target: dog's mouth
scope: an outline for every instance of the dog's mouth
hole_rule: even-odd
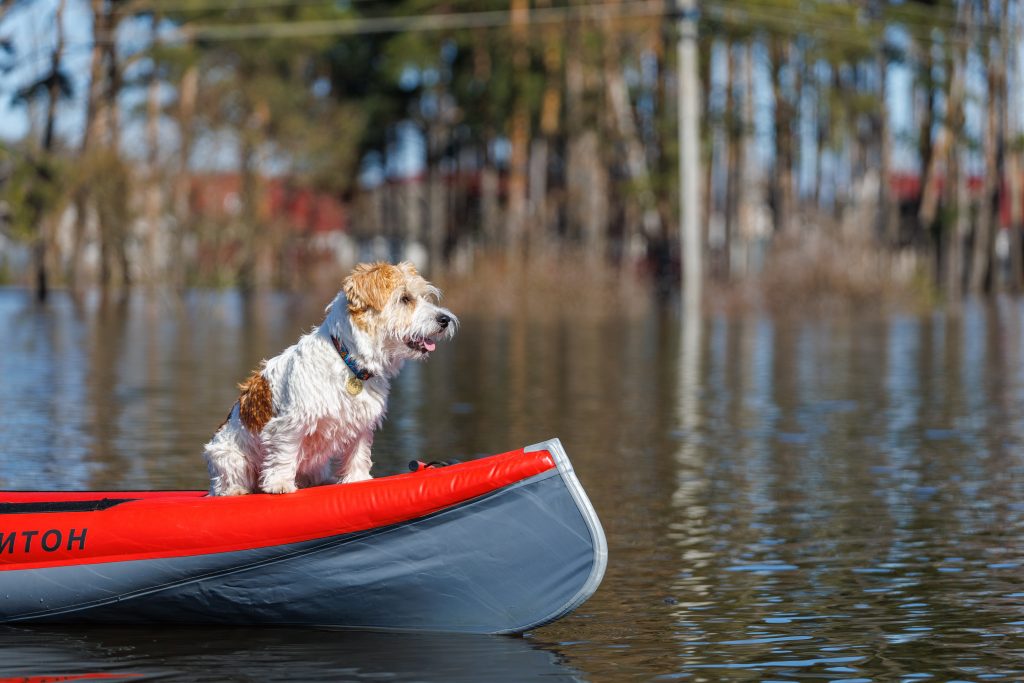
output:
[[[421,339],[411,339],[406,342],[407,346],[413,350],[425,354],[434,351],[436,347],[436,343],[433,339],[427,338],[423,338]]]

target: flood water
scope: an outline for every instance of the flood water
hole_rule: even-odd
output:
[[[165,680],[604,681],[640,680],[743,681],[979,681],[1024,679],[1024,303],[968,303],[960,314],[771,317],[759,312],[682,321],[672,309],[633,317],[563,321],[528,313],[501,322],[463,314],[460,333],[425,363],[409,365],[394,385],[389,419],[375,440],[375,476],[398,473],[409,459],[470,458],[560,437],[602,521],[609,540],[609,568],[597,595],[567,618],[519,638],[378,634],[299,629],[107,629],[9,628],[0,630],[0,677],[90,673],[133,674]],[[235,386],[261,358],[276,354],[317,321],[323,304],[282,294],[247,300],[234,293],[194,292],[181,301],[135,295],[126,300],[72,299],[59,293],[41,307],[23,290],[0,290],[0,489],[206,488],[200,449],[235,400]]]

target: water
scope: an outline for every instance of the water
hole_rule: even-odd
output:
[[[426,363],[409,366],[394,386],[389,420],[375,442],[376,475],[399,472],[410,458],[469,458],[560,436],[605,526],[610,548],[609,568],[599,593],[570,617],[519,638],[389,635],[277,629],[0,629],[0,676],[105,672],[187,680],[565,680],[816,681],[1021,680],[1024,670],[1024,303],[1002,299],[994,304],[968,303],[960,316],[867,314],[858,317],[734,315],[683,324],[673,312],[564,321],[529,312],[498,322],[463,313],[460,334]],[[0,488],[204,488],[207,476],[198,451],[235,399],[235,386],[262,357],[276,353],[318,320],[321,303],[282,295],[246,300],[232,293],[192,293],[182,302],[137,296],[121,301],[92,297],[77,303],[62,294],[40,308],[22,291],[0,289]]]

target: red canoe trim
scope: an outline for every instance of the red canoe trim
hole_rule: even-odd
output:
[[[233,497],[207,497],[204,492],[92,492],[0,493],[3,502],[30,502],[111,498],[129,500],[108,509],[89,512],[26,513],[0,515],[0,571],[56,566],[201,555],[296,543],[384,527],[429,515],[555,468],[554,458],[545,450],[525,453],[522,449],[469,462],[351,484],[322,486],[284,495],[261,494]]]
[[[129,500],[190,497],[199,498],[207,495],[207,491],[184,491],[160,490],[158,491],[47,491],[0,491],[0,503],[18,503],[91,501],[100,499]]]
[[[107,680],[139,678],[144,675],[131,673],[125,674],[91,673],[89,674],[76,674],[44,676],[33,676],[4,678],[0,678],[0,683],[60,683],[68,681],[93,680]]]

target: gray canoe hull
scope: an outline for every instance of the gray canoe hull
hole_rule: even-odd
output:
[[[557,468],[440,512],[389,527],[296,544],[197,556],[11,571],[0,574],[0,622],[59,622],[312,625],[361,629],[481,633],[519,633],[561,617],[580,605],[598,588],[608,559],[604,532],[559,442],[553,439],[526,450],[547,449],[556,460]]]

